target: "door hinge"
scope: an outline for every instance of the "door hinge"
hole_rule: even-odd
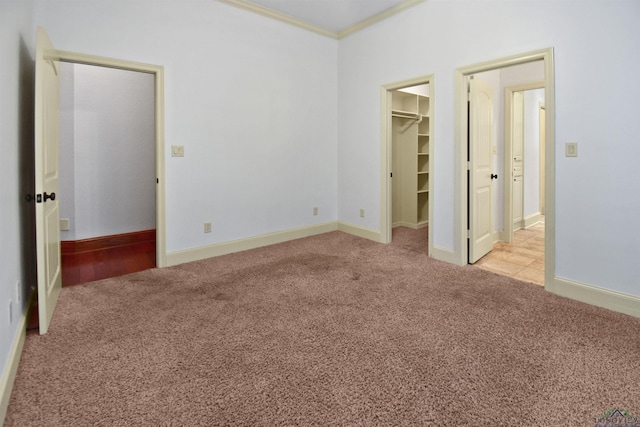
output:
[[[471,169],[471,163],[469,160],[467,163],[467,170],[470,171]]]
[[[467,239],[470,239],[471,238],[471,234],[469,229],[468,231],[467,229],[466,234]]]
[[[390,176],[391,179],[393,175],[391,171]]]

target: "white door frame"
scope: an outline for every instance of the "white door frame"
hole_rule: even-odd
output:
[[[455,70],[455,145],[456,173],[454,215],[454,246],[455,262],[460,265],[466,265],[468,260],[467,256],[468,252],[467,225],[468,214],[467,153],[467,94],[466,77],[476,73],[542,60],[544,62],[545,76],[544,81],[547,125],[546,130],[545,199],[546,210],[545,225],[545,287],[552,284],[555,273],[555,130],[554,60],[553,48],[548,48],[459,68]]]
[[[381,89],[381,180],[380,187],[381,191],[380,204],[381,208],[380,215],[380,242],[385,243],[390,243],[392,238],[392,176],[392,92],[399,89],[424,84],[429,84],[429,97],[430,101],[429,114],[429,160],[429,198],[428,207],[429,211],[428,218],[429,223],[428,240],[428,253],[430,257],[433,252],[433,188],[434,140],[435,89],[434,91],[435,81],[433,74],[384,85]]]
[[[155,124],[155,160],[156,182],[156,267],[166,267],[166,253],[165,178],[164,111],[164,68],[160,66],[97,56],[57,50],[56,54],[61,62],[65,62],[89,65],[147,73],[154,75],[155,112],[154,116]]]
[[[528,90],[541,89],[545,88],[545,81],[538,81],[510,86],[505,88],[504,119],[504,174],[505,176],[503,189],[504,211],[504,230],[501,238],[506,242],[512,242],[513,238],[513,205],[512,201],[513,189],[513,158],[512,154],[513,150],[512,134],[513,122],[513,96],[514,92],[523,92]]]

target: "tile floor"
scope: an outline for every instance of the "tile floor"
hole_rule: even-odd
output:
[[[520,229],[514,233],[514,238],[512,243],[499,242],[494,244],[493,250],[478,261],[474,265],[480,268],[497,273],[540,285],[544,286],[544,220],[527,229]]]

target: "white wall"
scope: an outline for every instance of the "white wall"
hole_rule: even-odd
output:
[[[28,167],[33,158],[33,59],[35,32],[33,25],[33,2],[24,0],[16,1],[2,0],[0,4],[0,50],[2,57],[0,64],[0,339],[0,373],[5,374],[9,355],[19,331],[19,326],[25,314],[31,289],[35,282],[32,265],[35,258],[34,235],[31,226],[35,216],[32,203],[26,203],[23,198],[33,186],[33,168]],[[8,321],[10,308],[12,312],[12,322]]]
[[[454,251],[455,140],[454,113],[454,72],[455,68],[553,46],[555,52],[556,122],[556,276],[591,285],[640,296],[640,265],[636,259],[640,249],[640,239],[628,230],[640,215],[640,199],[631,195],[640,194],[640,182],[634,174],[636,159],[640,157],[640,145],[635,141],[640,133],[640,121],[635,119],[640,86],[628,83],[629,71],[640,67],[640,54],[634,43],[640,39],[640,1],[515,1],[511,2],[431,0],[341,40],[339,48],[339,144],[338,149],[339,219],[376,230],[380,229],[380,86],[431,73],[435,74],[434,185],[434,221],[430,226],[436,247]],[[564,158],[564,142],[578,141],[579,158]],[[370,215],[359,219],[358,208],[366,208]]]
[[[112,2],[38,1],[37,6],[37,23],[45,27],[54,44],[60,49],[161,65],[165,67],[167,248],[169,252],[330,221],[337,219],[336,193],[337,189],[336,145],[337,137],[337,41],[215,1],[158,1],[151,8],[147,2]],[[170,158],[170,145],[185,145],[185,158]],[[213,233],[203,234],[204,221],[213,222]],[[313,216],[313,207],[319,207],[319,216]]]
[[[155,229],[155,182],[154,77],[150,74],[77,64],[64,64],[61,73],[61,218],[70,218],[70,230],[61,232],[61,240],[75,240],[151,229]]]
[[[524,168],[523,184],[524,188],[524,217],[526,218],[536,214],[540,214],[540,152],[539,109],[540,103],[544,104],[544,89],[537,89],[535,90],[529,90],[524,92]]]

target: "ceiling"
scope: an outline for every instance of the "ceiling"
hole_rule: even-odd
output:
[[[345,36],[388,17],[394,14],[420,3],[425,0],[220,0],[241,7],[334,38],[340,38]]]

